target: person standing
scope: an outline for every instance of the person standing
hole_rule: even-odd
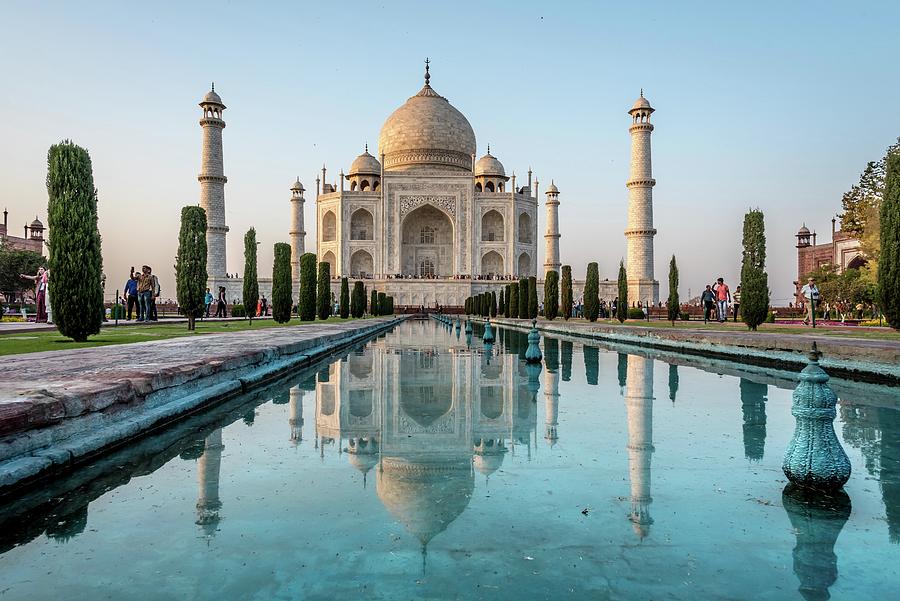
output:
[[[48,321],[46,304],[46,300],[49,278],[49,272],[42,267],[39,267],[36,275],[32,276],[24,274],[20,274],[21,278],[35,281],[36,322],[37,323],[43,323]]]
[[[716,296],[717,308],[717,318],[720,323],[727,321],[727,306],[731,299],[731,295],[729,287],[724,282],[723,278],[719,277],[712,289]]]
[[[262,316],[268,316],[268,302],[265,296],[266,295],[262,295],[260,300],[262,312]]]
[[[137,287],[140,312],[138,322],[149,322],[151,313],[152,289],[152,279],[149,266],[144,265],[138,278]]]
[[[805,300],[806,310],[806,316],[803,322],[804,325],[810,325],[814,320],[815,305],[818,304],[820,297],[820,293],[815,283],[814,278],[810,277],[801,290],[801,294]]]
[[[227,317],[226,298],[226,290],[224,286],[220,286],[219,289],[217,301],[217,309],[215,317],[219,318],[220,317],[224,318]]]
[[[151,281],[150,315],[148,320],[158,322],[157,309],[156,303],[161,291],[161,289],[158,278],[155,274],[152,274],[152,269],[148,267],[148,273],[150,273]]]
[[[736,322],[738,317],[739,310],[741,301],[741,287],[742,286],[738,285],[732,296],[733,302],[733,321]]]
[[[704,312],[704,323],[708,323],[711,313],[714,308],[715,300],[715,295],[710,285],[706,285],[706,288],[701,295],[701,302]]]
[[[209,288],[207,286],[204,300],[205,306],[205,318],[209,318],[210,314],[210,308],[213,302],[214,298]]]
[[[134,272],[134,268],[132,267],[129,277],[123,288],[123,293],[127,310],[126,315],[127,320],[132,320],[133,312],[137,314],[138,319],[140,319],[140,309],[138,301],[137,285],[138,275]]]

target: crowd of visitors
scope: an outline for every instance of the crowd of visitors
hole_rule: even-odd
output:
[[[133,315],[137,322],[158,322],[157,303],[161,290],[158,277],[152,273],[151,266],[143,265],[140,272],[136,272],[131,266],[130,275],[123,288],[123,296],[126,309],[126,320],[132,320]]]

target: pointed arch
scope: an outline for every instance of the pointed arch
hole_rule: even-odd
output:
[[[491,209],[482,216],[481,225],[481,241],[504,241],[504,218],[497,210]]]
[[[481,275],[491,276],[494,275],[501,275],[504,273],[503,266],[503,257],[497,252],[493,250],[483,255],[481,262]]]
[[[336,217],[333,211],[329,210],[323,215],[322,222],[322,241],[327,242],[336,241]]]
[[[367,250],[357,250],[351,255],[350,264],[350,276],[354,278],[364,278],[372,276],[374,269],[374,263],[372,255]]]
[[[351,240],[374,240],[374,220],[371,212],[364,208],[359,208],[354,211],[351,216]]]
[[[533,228],[531,216],[526,211],[519,214],[518,227],[518,242],[528,244],[533,243]]]
[[[518,260],[518,274],[521,278],[521,276],[527,276],[531,275],[531,258],[527,252],[524,252],[519,255]]]

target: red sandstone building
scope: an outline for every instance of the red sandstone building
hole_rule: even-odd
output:
[[[44,234],[45,228],[41,221],[36,217],[34,221],[29,225],[24,225],[24,237],[11,236],[8,232],[8,211],[4,209],[3,216],[3,221],[0,225],[0,243],[13,249],[20,250],[27,250],[43,254],[44,244],[45,239]]]
[[[832,218],[832,242],[817,244],[817,234],[809,230],[804,224],[797,233],[798,275],[795,283],[795,298],[798,305],[803,305],[803,299],[799,292],[806,279],[807,275],[818,268],[830,265],[835,266],[839,274],[846,269],[859,268],[866,263],[859,240],[848,233],[836,230],[836,219]]]

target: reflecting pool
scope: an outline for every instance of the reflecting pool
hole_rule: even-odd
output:
[[[900,390],[831,380],[840,399],[835,427],[854,469],[843,493],[826,498],[789,488],[780,466],[794,423],[790,410],[793,374],[686,357],[543,337],[544,366],[525,366],[526,335],[499,327],[495,345],[482,345],[479,326],[471,337],[433,321],[408,321],[373,341],[139,441],[68,476],[0,506],[0,599],[395,599],[891,599],[900,589]]]

